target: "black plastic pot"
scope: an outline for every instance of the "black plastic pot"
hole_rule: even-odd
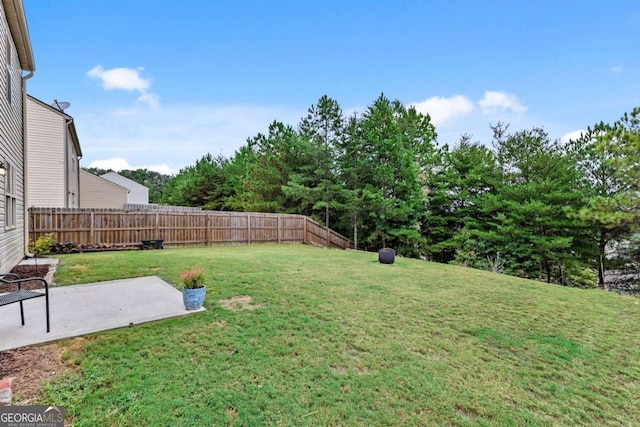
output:
[[[384,248],[379,251],[379,255],[378,258],[380,263],[387,264],[393,264],[395,260],[395,252],[393,249],[389,248]]]

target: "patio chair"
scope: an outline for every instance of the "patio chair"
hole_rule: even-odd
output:
[[[23,301],[36,298],[43,297],[45,298],[47,333],[50,333],[49,307],[49,297],[48,282],[44,279],[39,277],[21,278],[17,275],[12,273],[7,273],[3,274],[0,274],[0,306],[16,303],[20,303],[20,310],[22,325],[25,326]],[[30,290],[22,289],[22,284],[31,281],[41,281],[44,285],[44,292],[37,290]],[[17,290],[3,294],[2,286],[16,284],[17,286]]]

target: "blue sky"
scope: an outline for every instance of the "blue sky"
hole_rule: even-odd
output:
[[[463,133],[473,134],[474,139],[490,145],[489,123],[510,122],[512,130],[541,126],[556,140],[602,121],[611,122],[640,104],[640,2],[635,1],[479,1],[272,1],[43,0],[23,0],[36,64],[35,76],[28,81],[28,93],[45,102],[68,101],[72,106],[65,111],[74,117],[84,155],[80,165],[119,169],[142,167],[173,174],[208,153],[230,157],[250,137],[264,131],[273,119],[294,125],[324,93],[338,101],[345,112],[362,111],[381,93],[431,115],[441,143],[455,144]]]

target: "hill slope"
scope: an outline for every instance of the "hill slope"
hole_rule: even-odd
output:
[[[68,406],[67,413],[75,413],[77,425],[381,425],[640,425],[638,402],[640,398],[640,299],[608,293],[565,288],[476,270],[400,258],[391,266],[377,263],[377,254],[322,249],[297,245],[256,245],[62,256],[57,282],[65,284],[156,274],[175,284],[182,270],[202,265],[210,277],[205,313],[97,335],[89,340],[80,361],[80,372],[64,378],[49,388],[47,401]],[[239,303],[221,304],[241,295],[251,297],[251,311]]]

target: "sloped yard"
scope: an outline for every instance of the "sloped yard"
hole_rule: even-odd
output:
[[[67,345],[78,369],[52,381],[41,398],[42,404],[64,405],[75,426],[124,425],[462,425],[640,425],[640,299],[602,292],[563,288],[480,271],[399,258],[394,265],[379,265],[376,254],[322,249],[298,245],[254,245],[61,256],[57,282],[64,285],[154,274],[176,284],[181,270],[204,266],[210,279],[205,313],[100,334]]]

